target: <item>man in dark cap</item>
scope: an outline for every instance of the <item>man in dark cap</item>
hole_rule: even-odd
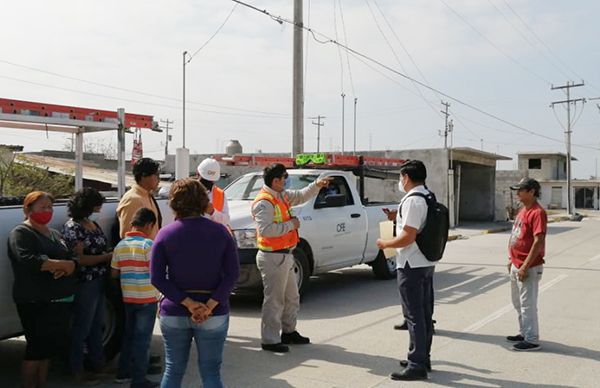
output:
[[[145,207],[151,209],[155,214],[157,221],[153,228],[149,237],[153,241],[162,223],[162,217],[157,203],[153,196],[154,191],[158,188],[159,182],[159,163],[150,158],[141,158],[133,167],[133,172],[136,183],[124,195],[121,199],[116,211],[118,216],[120,229],[119,230],[120,237],[123,238],[126,232],[130,231],[133,218],[138,209]]]
[[[537,305],[539,285],[543,271],[545,248],[545,238],[547,230],[547,214],[537,201],[540,194],[540,184],[533,178],[523,178],[517,185],[511,186],[511,190],[516,190],[518,198],[523,205],[515,219],[509,243],[509,254],[508,271],[510,275],[512,303],[518,313],[519,331],[517,335],[507,337],[507,341],[516,343],[511,348],[516,351],[533,351],[540,350]]]

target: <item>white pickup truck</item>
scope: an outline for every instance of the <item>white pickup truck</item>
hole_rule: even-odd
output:
[[[311,275],[363,263],[370,264],[377,278],[388,279],[394,276],[395,263],[385,258],[375,245],[375,241],[379,234],[379,222],[386,219],[382,207],[397,207],[394,203],[379,203],[363,204],[356,188],[357,179],[349,172],[314,170],[288,170],[291,180],[291,189],[301,189],[321,175],[335,177],[329,190],[324,189],[316,198],[292,209],[301,222],[300,235],[301,241],[294,253],[296,260],[295,269],[301,292],[306,289],[307,280]],[[261,173],[251,173],[241,177],[226,188],[231,214],[231,223],[238,246],[242,272],[237,285],[237,292],[260,288],[261,280],[255,263],[256,249],[256,232],[250,209],[253,200],[263,184]],[[12,297],[13,274],[7,251],[7,241],[9,232],[24,219],[22,207],[18,202],[10,206],[0,206],[0,340],[22,334],[22,329]],[[110,358],[118,352],[123,328],[123,311],[118,291],[111,282],[107,288],[104,339],[106,357]],[[107,236],[112,236],[118,199],[107,199],[97,220]],[[50,226],[59,230],[68,219],[66,202],[54,203],[54,214]],[[173,215],[164,198],[158,200],[163,216],[163,226],[173,221]]]
[[[323,188],[316,197],[303,204],[293,207],[293,214],[302,222],[299,230],[300,242],[294,252],[295,262],[295,271],[300,292],[305,291],[310,276],[333,270],[360,264],[370,264],[377,279],[390,279],[394,277],[395,261],[387,259],[374,243],[379,235],[379,223],[387,218],[382,208],[396,208],[398,203],[368,203],[361,198],[357,189],[359,178],[348,171],[309,169],[289,169],[289,189],[302,189],[320,177],[333,177],[333,181],[328,188]],[[257,251],[256,240],[256,225],[251,214],[251,204],[263,185],[262,173],[256,172],[242,176],[230,184],[225,190],[228,199],[231,219],[230,225],[237,243],[241,269],[241,273],[236,287],[236,291],[249,291],[261,287],[261,280],[255,261]]]
[[[14,206],[0,206],[0,340],[20,335],[22,331],[21,325],[12,296],[13,278],[13,273],[7,251],[7,243],[9,232],[17,225],[22,222],[24,217],[22,205],[15,204]],[[110,359],[119,352],[124,319],[120,294],[113,282],[107,282],[106,307],[105,322],[103,340],[106,356]],[[108,199],[103,205],[97,221],[107,236],[111,236],[116,217],[117,199]],[[54,212],[50,227],[60,231],[68,219],[66,201],[54,203]],[[162,212],[164,224],[172,222],[173,218],[172,213],[169,209],[165,200],[158,200]]]

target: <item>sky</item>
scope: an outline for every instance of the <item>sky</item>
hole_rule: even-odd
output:
[[[565,152],[566,105],[557,105],[552,109],[550,103],[567,99],[564,90],[551,90],[551,87],[584,81],[586,86],[571,88],[571,98],[600,98],[600,1],[582,0],[575,2],[553,0],[304,0],[304,24],[314,30],[319,41],[335,40],[354,50],[361,57],[334,44],[317,42],[310,33],[304,35],[305,86],[304,152],[314,152],[317,148],[317,128],[310,117],[322,116],[320,151],[340,151],[342,146],[342,111],[344,111],[344,151],[353,151],[354,99],[356,98],[356,150],[443,148],[445,123],[441,101],[449,101],[455,147],[473,147],[513,158],[512,161],[498,162],[498,169],[516,169],[516,152]],[[193,153],[222,153],[231,138],[239,140],[245,152],[292,152],[292,24],[281,24],[258,12],[228,0],[16,1],[3,8],[0,32],[4,38],[0,53],[0,98],[154,115],[154,120],[173,120],[170,153],[182,146],[182,52],[196,53],[186,65],[186,146]],[[588,178],[595,175],[600,154],[600,99],[573,105],[572,152],[574,178]],[[0,143],[24,145],[26,150],[63,149],[71,144],[68,135],[0,128]],[[293,20],[293,2],[291,0],[248,0],[249,4],[286,19]],[[160,159],[164,158],[165,134],[143,131],[144,155]],[[116,134],[85,135],[87,144],[116,145]],[[132,135],[128,135],[126,149],[132,150]]]

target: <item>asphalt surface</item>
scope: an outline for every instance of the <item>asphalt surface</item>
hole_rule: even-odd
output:
[[[504,336],[517,334],[517,317],[510,304],[509,285],[506,271],[508,231],[490,234],[471,233],[467,238],[449,242],[443,261],[437,266],[435,278],[436,304],[434,317],[438,322],[432,350],[432,371],[427,382],[412,382],[410,386],[537,387],[600,387],[600,219],[592,216],[582,222],[559,222],[550,224],[547,240],[547,261],[540,289],[539,313],[542,350],[536,352],[518,353],[511,350]],[[311,345],[294,346],[289,354],[275,354],[259,350],[260,305],[254,297],[232,297],[232,315],[222,371],[225,384],[229,387],[401,387],[409,384],[389,380],[389,374],[398,368],[398,359],[405,358],[408,345],[407,333],[393,330],[392,326],[401,320],[395,281],[375,281],[369,266],[359,266],[314,277],[302,304],[298,329],[313,340]],[[18,387],[18,368],[25,347],[22,338],[0,342],[0,387]],[[193,349],[184,383],[185,388],[202,386],[195,363],[196,355]],[[54,365],[48,387],[71,387],[58,365]],[[162,352],[160,331],[157,326],[152,346],[155,351]],[[101,386],[117,386],[107,377]],[[161,376],[149,376],[157,382]]]

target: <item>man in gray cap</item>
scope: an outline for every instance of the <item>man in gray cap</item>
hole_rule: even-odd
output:
[[[511,190],[516,190],[518,198],[523,205],[515,219],[509,243],[509,254],[508,271],[510,275],[512,303],[518,313],[519,331],[517,335],[506,337],[509,342],[515,342],[511,350],[520,351],[533,351],[540,350],[537,305],[539,285],[543,271],[545,248],[545,238],[547,231],[547,214],[537,201],[540,195],[540,184],[533,178],[523,178],[517,185],[511,186]]]

